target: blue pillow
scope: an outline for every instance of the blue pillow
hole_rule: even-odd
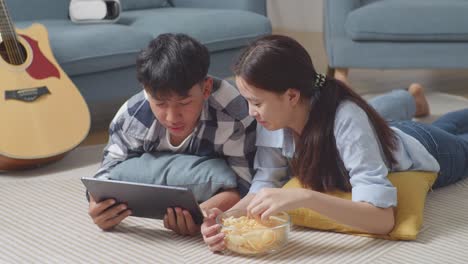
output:
[[[189,188],[194,194],[198,202],[205,201],[222,189],[237,188],[237,182],[236,174],[234,172],[223,159],[208,157],[202,157],[191,155],[162,152],[160,153],[144,153],[142,156],[124,161],[112,169],[110,173],[110,179],[115,180],[171,186],[184,187]]]

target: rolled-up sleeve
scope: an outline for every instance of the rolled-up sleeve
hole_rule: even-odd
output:
[[[338,109],[335,121],[335,135],[337,148],[350,177],[350,181],[352,188],[352,200],[359,202],[366,202],[378,207],[385,208],[392,207],[397,205],[397,190],[387,178],[389,172],[384,160],[379,141],[371,124],[365,112],[359,107],[353,103],[348,102],[341,104]]]

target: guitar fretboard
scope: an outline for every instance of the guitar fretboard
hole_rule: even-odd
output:
[[[16,35],[13,27],[9,13],[6,4],[5,0],[0,0],[0,32],[1,34],[3,39],[6,39],[5,35]]]
[[[18,41],[17,35],[8,11],[5,0],[0,0],[0,53],[8,58],[5,59],[10,63],[17,65],[22,64],[25,60],[25,55]]]

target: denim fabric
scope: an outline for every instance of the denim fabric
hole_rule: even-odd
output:
[[[413,97],[407,90],[399,89],[370,99],[368,103],[387,121],[395,121],[410,120],[413,118],[416,111],[416,106]]]
[[[442,187],[456,182],[464,178],[468,177],[468,109],[447,113],[432,124],[424,124],[411,121],[394,121],[389,124],[395,127],[410,135],[419,141],[438,162],[440,166],[440,170],[439,175],[434,185],[434,188]]]

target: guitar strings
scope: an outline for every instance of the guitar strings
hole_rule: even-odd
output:
[[[0,0],[0,4],[2,5],[3,12],[2,16],[6,16],[5,18],[7,22],[8,30],[12,38],[13,39],[8,41],[10,41],[14,42],[8,45],[9,49],[13,56],[14,64],[18,65],[24,62],[24,57],[22,52],[20,49],[16,35],[15,29],[11,23],[9,13],[6,4],[4,0]],[[8,40],[6,43],[5,44],[7,45]],[[10,60],[12,59],[11,57]]]
[[[3,0],[0,1],[0,2],[2,9],[3,12],[1,13],[2,23],[1,21],[2,26],[7,26],[7,28],[4,33],[5,33],[5,37],[4,39],[2,38],[6,48],[7,54],[9,61],[10,62],[14,64],[16,63],[15,60],[13,49],[13,48],[9,39],[8,33],[9,29],[8,30],[9,25],[5,23],[6,18],[4,17],[5,15],[6,10],[5,5]]]
[[[8,38],[6,30],[2,30],[2,33],[6,34],[4,35],[6,36],[2,37],[2,42],[4,43],[6,50],[6,54],[10,62],[12,61],[11,54],[11,46],[10,46],[7,38]],[[0,24],[2,27],[5,26],[4,20],[3,19],[0,22]],[[4,9],[3,4],[3,1],[0,1],[0,8],[1,6],[3,11]],[[1,16],[0,18],[3,18],[4,14],[3,15],[3,12],[0,14]]]
[[[17,37],[15,28],[11,22],[11,16],[9,15],[9,11],[7,7],[6,9],[6,5],[5,3],[5,8],[7,17],[8,17],[7,21],[9,22],[10,28],[10,29],[14,30],[12,32],[14,40],[14,43],[16,47],[19,57],[20,60],[18,64],[20,64],[24,62],[25,60],[24,55],[21,49],[20,49],[18,37]],[[4,2],[4,0],[0,0],[3,2]]]
[[[19,64],[18,61],[19,57],[18,59],[17,53],[14,52],[14,45],[12,45],[15,40],[12,30],[14,30],[8,18],[9,18],[8,12],[5,1],[3,0],[1,0],[2,6],[4,12],[3,13],[4,17],[4,21],[7,21],[8,33],[10,35],[10,39],[12,36],[13,38],[8,40],[14,63],[15,65]]]
[[[9,28],[12,30],[11,33],[13,37],[13,43],[15,46],[17,52],[16,54],[18,55],[19,59],[17,63],[18,63],[18,65],[23,63],[24,62],[24,58],[23,53],[19,46],[19,42],[18,37],[17,37],[15,28],[12,23],[11,16],[10,18],[8,7],[7,9],[6,3],[4,3],[5,11],[8,19],[7,20],[9,24]],[[0,1],[4,2],[4,0],[2,0]]]
[[[15,64],[15,59],[14,55],[13,48],[9,39],[7,35],[5,35],[5,38],[3,40],[4,46],[5,44],[6,52],[7,56],[9,60],[8,62]],[[6,31],[5,34],[7,34]]]

